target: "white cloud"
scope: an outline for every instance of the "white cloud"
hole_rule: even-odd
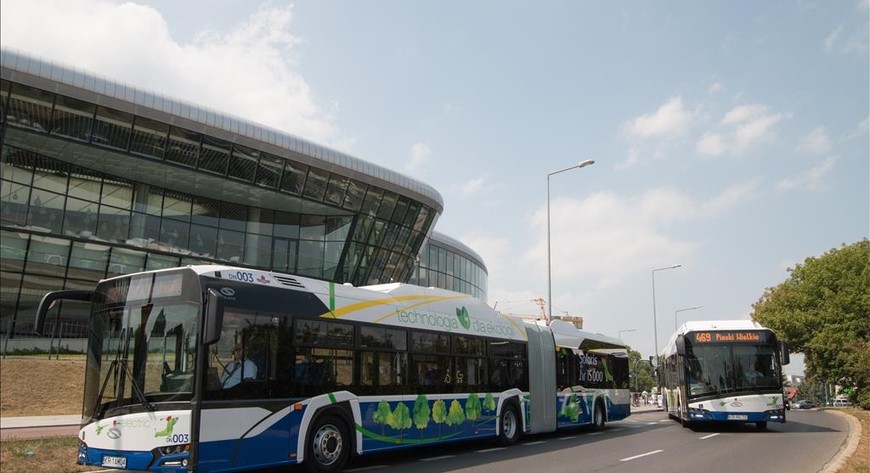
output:
[[[708,132],[701,136],[698,141],[696,148],[702,154],[713,156],[718,156],[724,153],[726,149],[725,139],[721,134]]]
[[[818,190],[824,187],[826,177],[827,177],[838,159],[837,157],[832,156],[827,158],[817,165],[797,175],[784,178],[777,185],[777,190],[782,192],[794,190],[802,190],[813,191]]]
[[[291,33],[293,7],[264,6],[226,31],[199,31],[191,42],[182,43],[172,37],[166,21],[158,11],[148,6],[102,0],[3,0],[0,28],[4,45],[128,83],[136,87],[171,94],[184,100],[245,118],[310,139],[328,144],[341,139],[330,113],[318,104],[306,81],[295,70],[298,59],[294,47],[301,41]]]
[[[721,83],[717,82],[711,84],[708,89],[708,93],[712,94],[717,93],[721,91],[723,87]]]
[[[466,198],[482,190],[486,181],[486,177],[480,176],[482,177],[478,177],[470,179],[461,184],[459,189],[462,196]]]
[[[769,113],[766,106],[759,104],[750,104],[735,107],[724,116],[720,124],[726,127],[733,128],[733,138],[735,150],[741,152],[758,143],[768,139],[773,135],[773,126],[784,118],[783,113]]]
[[[411,157],[409,162],[406,167],[410,171],[416,171],[421,169],[425,164],[429,162],[432,152],[431,148],[426,143],[418,142],[412,146],[410,151]]]
[[[828,52],[832,51],[833,47],[843,30],[843,26],[841,25],[832,31],[826,38],[824,42],[825,44],[825,50]]]
[[[751,200],[757,196],[760,183],[760,179],[755,179],[747,182],[739,183],[731,185],[722,192],[703,204],[701,213],[709,217],[716,217],[744,202]]]
[[[684,108],[682,98],[678,96],[671,99],[659,107],[657,111],[648,115],[642,115],[631,120],[626,124],[626,128],[631,135],[643,138],[672,138],[683,134],[688,129],[692,113]]]
[[[636,148],[629,149],[627,158],[622,162],[616,165],[616,169],[621,170],[626,169],[632,167],[638,163],[640,158],[640,151]]]
[[[821,154],[827,153],[832,148],[831,140],[826,129],[823,127],[817,127],[809,133],[802,137],[796,148],[799,151],[810,153]]]

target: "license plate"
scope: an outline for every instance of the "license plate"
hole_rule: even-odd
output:
[[[729,420],[748,420],[748,415],[739,415],[731,414],[733,415],[728,415],[727,418]]]
[[[110,456],[104,456],[102,460],[102,466],[106,467],[121,468],[126,468],[126,457]]]

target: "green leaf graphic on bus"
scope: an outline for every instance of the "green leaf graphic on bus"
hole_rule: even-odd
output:
[[[479,418],[482,412],[482,408],[479,396],[475,393],[471,393],[468,398],[465,405],[465,416],[467,419],[472,421],[472,428],[475,428],[475,420]]]
[[[384,435],[385,426],[390,424],[390,419],[392,416],[392,412],[388,404],[385,400],[381,400],[376,411],[373,415],[373,420],[376,424],[381,425],[382,429],[381,434]]]
[[[420,437],[423,438],[423,430],[429,425],[431,411],[429,407],[428,400],[425,395],[419,394],[415,401],[413,411],[413,420],[414,424],[420,431]]]
[[[470,321],[470,317],[466,308],[464,305],[461,309],[459,308],[456,309],[456,313],[460,323],[466,330],[470,329],[471,324]]]
[[[433,403],[432,412],[432,418],[435,423],[439,425],[439,440],[442,436],[441,431],[441,425],[447,421],[447,412],[446,405],[443,399],[438,399]]]
[[[466,416],[464,411],[458,399],[454,399],[451,403],[447,416],[446,421],[447,425],[457,426],[461,424],[465,421]]]

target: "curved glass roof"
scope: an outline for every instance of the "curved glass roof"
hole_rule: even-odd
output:
[[[312,142],[286,132],[177,99],[151,92],[141,90],[117,81],[95,75],[83,70],[42,59],[3,45],[0,49],[0,64],[6,73],[14,71],[50,80],[79,89],[106,96],[142,107],[179,117],[286,149],[320,161],[323,167],[340,174],[342,169],[348,169],[374,180],[381,180],[415,195],[441,213],[443,209],[443,199],[439,192],[432,187],[415,179],[378,165]]]

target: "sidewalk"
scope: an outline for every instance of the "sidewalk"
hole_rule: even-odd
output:
[[[653,404],[646,404],[648,405],[631,406],[631,413],[647,412],[654,411],[663,411],[661,407]]]
[[[17,417],[0,417],[0,429],[11,429],[21,428],[44,427],[69,426],[79,426],[81,419],[81,415],[56,415],[52,416],[39,416]]]

